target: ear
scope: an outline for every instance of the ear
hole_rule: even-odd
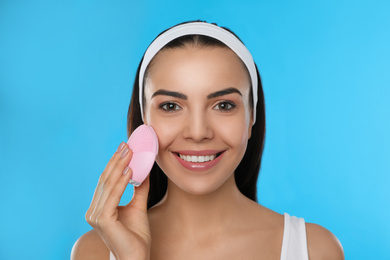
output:
[[[249,126],[248,129],[248,141],[251,137],[252,131],[252,121],[251,121]]]
[[[252,110],[250,119],[248,129],[248,141],[251,137],[253,125],[253,110]]]
[[[147,115],[148,115],[147,110],[146,112],[144,108],[143,113],[143,124],[148,125],[150,125],[148,123],[149,119]]]

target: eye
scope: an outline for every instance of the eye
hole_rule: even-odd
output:
[[[164,102],[166,103],[162,103],[159,107],[161,109],[167,112],[171,112],[176,111],[181,109],[180,106],[179,107],[176,103],[170,102]]]
[[[235,108],[236,106],[233,102],[229,101],[224,101],[220,102],[213,108],[219,110],[223,112],[228,112]]]

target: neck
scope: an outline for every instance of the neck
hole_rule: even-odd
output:
[[[168,180],[168,188],[167,193],[163,199],[158,205],[162,212],[161,216],[166,225],[172,228],[177,227],[176,231],[186,235],[197,236],[203,236],[209,234],[212,230],[212,233],[219,233],[229,229],[240,223],[245,214],[245,207],[250,205],[251,201],[240,192],[235,182],[234,174],[222,185],[216,190],[208,194],[196,195],[185,192]]]

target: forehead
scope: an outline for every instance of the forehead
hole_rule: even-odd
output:
[[[191,85],[192,87],[203,86],[211,88],[220,87],[238,87],[249,88],[250,84],[249,74],[244,64],[241,60],[231,49],[222,47],[209,47],[187,46],[182,48],[164,49],[158,53],[150,64],[148,68],[146,87],[154,89],[159,88],[164,88],[166,89]]]

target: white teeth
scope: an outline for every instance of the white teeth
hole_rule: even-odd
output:
[[[188,155],[183,155],[179,154],[180,158],[188,162],[202,162],[200,163],[211,161],[215,159],[216,157],[216,155],[197,156],[193,155],[192,156]]]

